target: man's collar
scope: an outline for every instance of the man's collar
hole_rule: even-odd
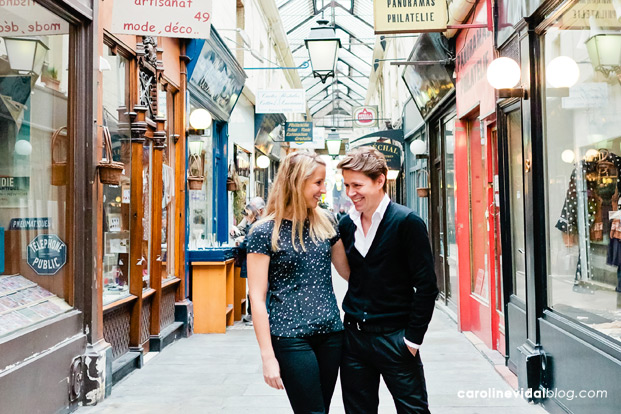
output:
[[[375,211],[372,216],[373,217],[379,215],[380,220],[382,219],[391,201],[388,195],[385,193],[380,203]],[[361,220],[361,213],[356,210],[355,207],[352,207],[349,212],[349,216],[353,221],[357,221]]]

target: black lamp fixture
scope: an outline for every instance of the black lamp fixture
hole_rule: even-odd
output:
[[[49,49],[42,41],[37,38],[27,37],[3,37],[11,70],[26,74],[37,75],[41,74],[45,58]]]
[[[304,41],[309,53],[309,56],[312,68],[313,76],[320,78],[321,82],[325,83],[328,77],[334,77],[336,62],[338,54],[338,50],[341,46],[340,38],[336,36],[336,31],[334,26],[330,26],[328,20],[321,19],[317,21],[318,26],[312,28],[308,37]]]

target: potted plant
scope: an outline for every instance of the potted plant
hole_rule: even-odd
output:
[[[60,85],[60,81],[58,78],[58,70],[54,67],[44,66],[41,75],[41,79],[44,84],[49,88],[58,91]]]

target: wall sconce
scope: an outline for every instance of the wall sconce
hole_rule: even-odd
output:
[[[487,69],[487,80],[498,92],[498,96],[501,98],[507,98],[518,97],[524,99],[528,99],[527,91],[523,88],[514,88],[521,81],[521,70],[517,62],[512,59],[505,57],[500,57],[491,62]]]
[[[202,108],[198,108],[191,111],[189,119],[190,127],[195,130],[203,130],[211,128],[213,120],[211,114],[206,110]]]
[[[411,153],[417,157],[415,158],[426,158],[429,156],[426,154],[427,148],[426,142],[420,139],[418,139],[411,142],[409,148]]]
[[[4,40],[8,58],[11,69],[19,72],[37,76],[41,73],[45,58],[49,49],[40,39],[25,37],[4,37]]]
[[[191,141],[188,144],[189,153],[188,174],[188,185],[190,190],[201,190],[204,179],[204,161],[203,140]]]
[[[265,155],[260,155],[256,160],[256,166],[261,169],[264,169],[269,167],[270,163],[270,158]]]
[[[608,76],[612,73],[616,73],[619,77],[619,81],[621,84],[621,34],[616,33],[612,34],[597,34],[589,38],[586,43],[587,48],[591,63],[594,69]]]

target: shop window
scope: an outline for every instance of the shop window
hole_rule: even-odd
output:
[[[621,237],[620,213],[621,175],[621,23],[612,2],[578,2],[553,24],[544,37],[545,90],[544,112],[547,167],[548,276],[549,306],[554,310],[615,338],[621,341],[621,315],[618,310],[621,303]]]
[[[73,291],[72,258],[74,253],[71,238],[73,226],[71,199],[72,190],[71,141],[76,132],[71,130],[68,114],[70,104],[68,79],[73,75],[70,71],[69,24],[42,7],[33,4],[26,7],[0,7],[0,15],[8,22],[0,40],[0,337],[14,333],[22,329],[65,312],[73,306]],[[23,37],[24,29],[35,22],[34,18],[48,22],[50,28],[36,37]]]
[[[216,229],[214,225],[214,212],[213,203],[214,181],[213,142],[213,127],[200,130],[191,129],[188,138],[188,176],[199,177],[203,179],[200,189],[189,188],[188,222],[190,227],[189,240],[189,249],[194,250],[214,246],[216,242]],[[199,107],[191,104],[190,113]]]
[[[130,75],[129,60],[114,51],[111,47],[106,46],[103,58],[107,61],[110,69],[102,73],[103,128],[107,128],[110,134],[112,155],[113,161],[124,163],[125,167],[121,174],[120,182],[116,185],[104,184],[103,189],[103,234],[104,238],[103,267],[103,303],[106,305],[129,295],[130,267],[129,263],[130,247],[130,201],[131,187],[130,183],[131,165],[131,137],[129,113],[130,101],[130,89],[129,85]]]
[[[162,278],[167,279],[175,277],[174,237],[176,225],[175,220],[175,170],[176,166],[175,143],[175,121],[176,109],[175,100],[178,94],[169,87],[159,95],[166,97],[165,103],[159,105],[167,107],[167,113],[163,114],[166,118],[167,143],[163,153],[163,163],[162,170],[163,186],[162,209],[161,252],[160,256],[162,261]]]

